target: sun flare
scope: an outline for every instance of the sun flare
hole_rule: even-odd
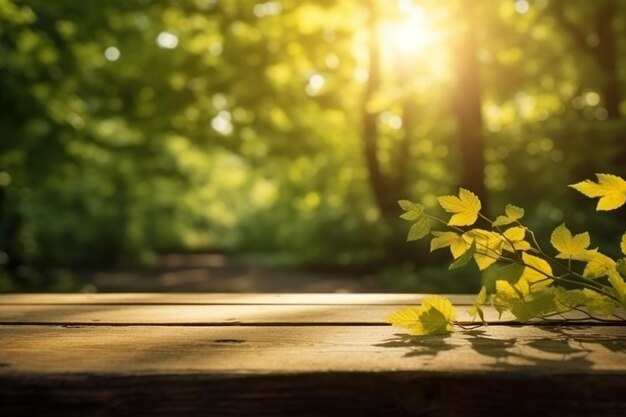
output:
[[[422,51],[436,40],[437,36],[436,32],[429,26],[429,20],[427,14],[423,8],[406,1],[398,1],[398,7],[399,15],[396,19],[386,22],[382,25],[380,34],[383,47],[393,49],[402,54],[415,54]]]

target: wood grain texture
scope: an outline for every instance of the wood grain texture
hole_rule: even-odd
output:
[[[0,373],[49,374],[146,374],[219,373],[229,374],[358,371],[368,372],[395,371],[458,373],[497,373],[505,371],[527,374],[557,373],[561,374],[626,373],[626,326],[577,326],[573,327],[495,326],[443,336],[434,336],[418,338],[405,336],[390,326],[298,326],[236,326],[232,327],[128,326],[0,326]]]
[[[0,296],[0,324],[47,324],[106,325],[112,324],[127,325],[228,325],[251,324],[383,324],[386,315],[403,307],[418,305],[425,296],[421,295],[409,297],[397,294],[386,295],[366,294],[245,294],[241,295],[225,294],[188,295],[176,294],[169,298],[165,295],[139,294],[101,294],[93,304],[88,303],[90,295],[64,295],[32,295]],[[457,310],[457,320],[461,323],[470,324],[475,321],[469,314],[468,296],[452,294],[451,299]],[[501,316],[494,308],[486,306],[484,310],[485,320],[490,323],[508,322],[515,319],[509,312]],[[579,312],[568,312],[566,317],[581,320],[585,315]]]
[[[456,416],[465,415],[496,416],[626,416],[626,325],[514,326],[501,323],[444,336],[410,337],[383,323],[381,317],[403,305],[418,305],[423,295],[278,294],[150,294],[46,295],[0,295],[0,394],[1,416],[162,416]],[[453,296],[453,300],[464,311],[470,298]]]
[[[238,305],[132,305],[128,304],[118,305],[104,305],[100,304],[90,305],[81,304],[69,306],[65,305],[0,305],[0,324],[20,323],[81,324],[85,325],[94,324],[179,324],[183,325],[198,324],[213,325],[264,324],[385,324],[383,317],[405,306],[401,305],[336,305],[314,304],[287,305],[283,304],[269,305],[262,304]],[[513,319],[511,315],[505,315],[502,320],[495,309],[488,307],[485,311],[485,320],[491,323]],[[469,306],[457,306],[457,320],[463,323],[472,323],[472,319],[468,314]],[[585,317],[580,313],[573,313],[572,317]]]
[[[429,295],[421,294],[346,294],[340,293],[318,294],[247,293],[243,294],[231,293],[212,293],[208,294],[188,293],[165,294],[161,293],[122,293],[114,294],[0,294],[0,304],[82,304],[92,305],[105,304],[129,304],[133,305],[154,304],[160,305],[173,304],[211,305],[218,304],[279,304],[296,305],[303,304],[322,305],[326,304],[335,305],[341,304],[352,305],[407,305],[418,304]],[[455,305],[471,305],[476,296],[464,294],[449,295]]]
[[[62,379],[43,377],[22,379],[0,374],[0,397],[3,416],[51,416],[68,417],[81,416],[150,417],[158,416],[255,417],[276,416],[299,417],[359,417],[366,416],[399,417],[518,416],[565,417],[618,417],[626,415],[623,377],[616,375],[578,375],[574,381],[570,375],[545,376],[541,375],[522,376],[512,373],[502,373],[498,375],[403,373],[385,371],[380,373],[364,372],[305,373],[273,375],[178,375],[154,376],[71,375]]]

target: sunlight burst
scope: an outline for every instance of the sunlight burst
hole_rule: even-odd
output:
[[[436,33],[428,24],[428,17],[422,7],[413,4],[407,1],[398,1],[399,18],[384,24],[381,28],[381,39],[383,46],[392,48],[403,54],[414,54],[422,51],[436,40]]]

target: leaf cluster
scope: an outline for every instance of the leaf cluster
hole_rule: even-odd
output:
[[[626,233],[621,238],[620,246],[623,258],[615,260],[594,247],[589,232],[573,233],[564,223],[555,228],[549,239],[553,249],[547,252],[540,246],[533,231],[523,224],[524,209],[510,204],[505,207],[504,213],[492,220],[481,213],[482,204],[477,196],[470,191],[461,188],[458,195],[438,196],[439,205],[452,216],[447,221],[427,214],[421,205],[404,199],[398,203],[405,212],[400,217],[412,223],[407,240],[412,241],[431,235],[430,251],[449,248],[452,258],[450,269],[462,267],[473,261],[482,273],[482,287],[469,311],[470,316],[486,324],[484,308],[490,305],[499,313],[500,317],[504,314],[511,315],[520,322],[591,319],[600,320],[615,319],[626,320],[618,314],[618,309],[626,307]],[[437,296],[423,300],[422,306],[406,308],[386,316],[386,321],[395,326],[409,329],[413,335],[441,334],[452,331],[455,324],[455,312],[450,300]],[[598,182],[587,180],[569,186],[589,197],[599,199],[596,209],[602,211],[617,209],[626,203],[626,180],[614,175],[597,174]],[[582,318],[573,318],[564,316],[573,309],[582,314]],[[438,223],[445,225],[447,230],[431,231],[431,226]],[[479,220],[488,225],[484,228],[474,227]]]

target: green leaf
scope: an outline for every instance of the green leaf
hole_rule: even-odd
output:
[[[497,280],[496,283],[496,291],[492,298],[492,303],[494,307],[501,314],[506,311],[511,311],[515,304],[520,300],[520,296],[514,288],[509,282],[501,280]]]
[[[516,222],[524,216],[524,209],[510,204],[505,207],[505,216],[498,216],[493,223],[493,227],[507,225]]]
[[[486,288],[489,293],[494,293],[496,290],[496,281],[501,280],[507,281],[511,284],[515,284],[518,282],[524,271],[525,266],[515,263],[509,264],[495,264],[486,269],[482,273],[482,285]]]
[[[621,250],[624,255],[626,255],[626,234],[625,232],[621,239],[620,246]]]
[[[401,219],[409,221],[415,221],[419,219],[424,214],[416,211],[408,211],[399,216]]]
[[[478,214],[481,208],[481,203],[478,197],[473,193],[465,189],[461,188],[459,192],[459,196],[443,196],[437,197],[442,208],[447,212],[455,214],[449,220],[448,225],[453,226],[469,226],[475,223],[478,217]]]
[[[410,229],[408,234],[407,241],[413,241],[421,239],[430,233],[430,223],[429,219],[425,217],[421,217],[417,222],[412,225]]]
[[[577,289],[567,290],[561,287],[555,287],[554,293],[555,295],[556,310],[561,313],[566,312],[580,306],[584,305],[586,301],[586,298],[582,290]]]
[[[419,219],[424,216],[423,208],[420,204],[414,203],[408,200],[400,200],[398,203],[401,208],[406,211],[399,217],[408,221],[415,221]]]
[[[602,317],[608,317],[612,316],[615,307],[614,303],[610,298],[603,295],[595,291],[586,288],[582,290],[586,300],[585,304],[587,309],[590,314]]]
[[[621,276],[626,277],[626,258],[621,258],[616,265],[616,269]]]
[[[554,288],[545,288],[544,290],[534,293],[522,300],[518,300],[512,307],[511,311],[517,319],[523,322],[528,320],[545,316],[555,312],[557,308],[554,291]]]
[[[401,200],[397,202],[401,208],[406,211],[410,211],[423,212],[423,206],[417,203],[412,202],[408,200]]]
[[[488,296],[487,289],[483,286],[478,294],[475,299],[473,305],[469,308],[468,313],[474,320],[477,314],[480,318],[483,323],[485,321],[484,317],[484,313],[481,307],[486,304],[487,304],[488,300]]]
[[[424,299],[419,307],[411,307],[400,310],[390,314],[385,318],[386,322],[398,327],[409,329],[413,335],[423,335],[446,334],[453,330],[453,322],[455,318],[455,314],[454,307],[448,299],[440,296],[433,296]]]
[[[449,268],[450,270],[459,268],[460,267],[465,266],[472,258],[476,252],[476,244],[474,240],[466,252],[452,263]]]

